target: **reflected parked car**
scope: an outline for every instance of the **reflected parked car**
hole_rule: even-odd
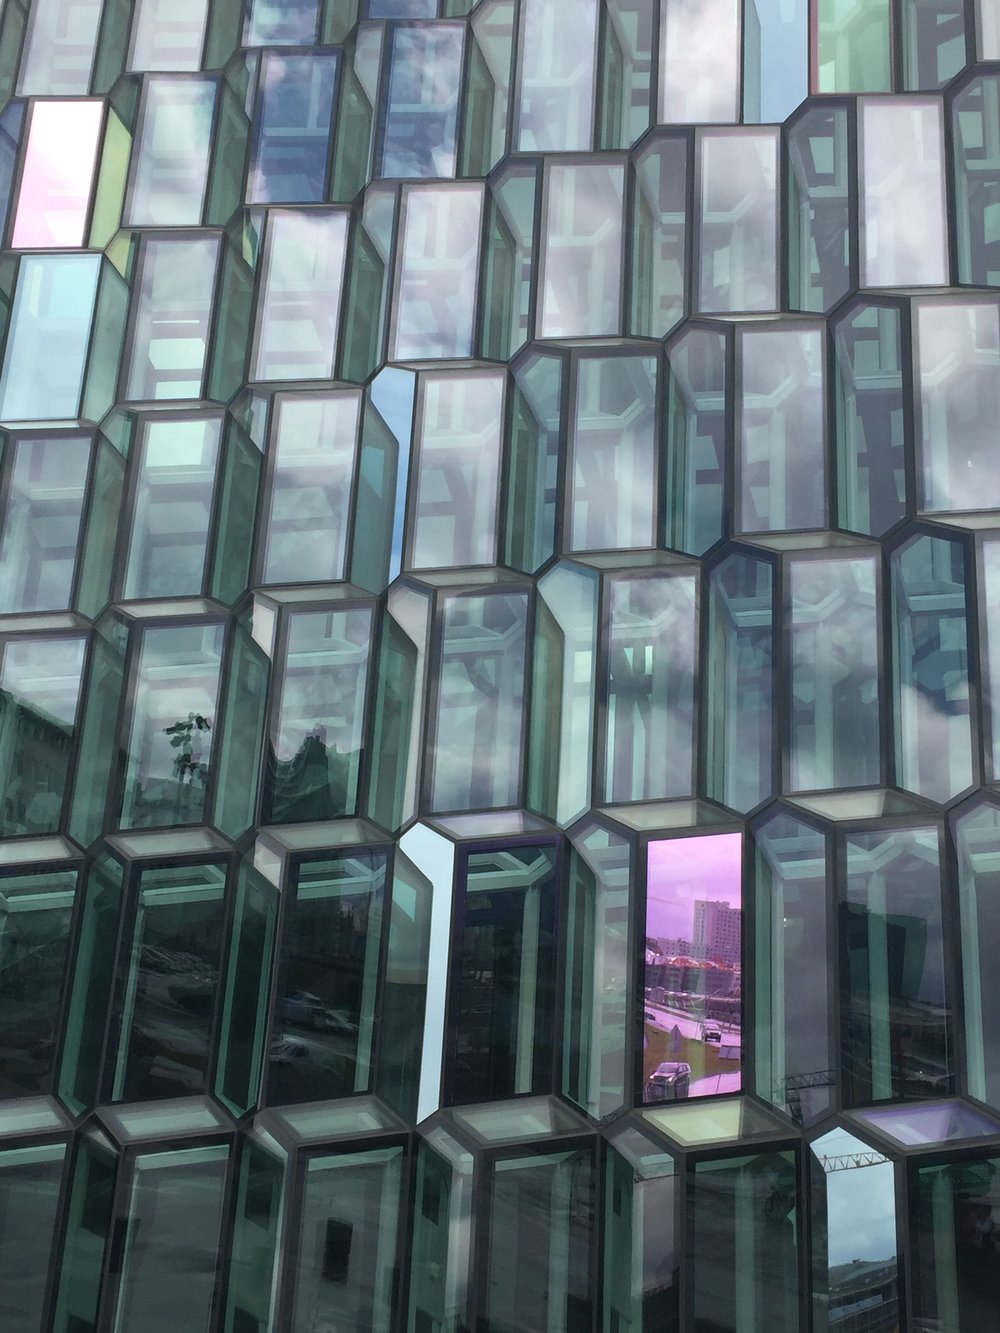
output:
[[[645,1098],[646,1102],[678,1100],[689,1097],[691,1069],[689,1063],[677,1061],[661,1062],[646,1081]]]

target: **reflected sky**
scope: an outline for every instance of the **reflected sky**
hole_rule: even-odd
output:
[[[695,901],[701,900],[723,902],[738,909],[742,902],[741,874],[742,836],[739,832],[651,842],[648,849],[647,934],[660,938],[691,936]]]

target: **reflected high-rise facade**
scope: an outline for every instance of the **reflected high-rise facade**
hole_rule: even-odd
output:
[[[968,0],[5,0],[0,16],[0,1319],[4,1333],[510,1333],[984,1333],[1000,1310],[1000,300],[1000,3]]]

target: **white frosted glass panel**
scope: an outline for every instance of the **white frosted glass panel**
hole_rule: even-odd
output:
[[[259,331],[251,378],[260,380],[329,378],[333,375],[347,238],[347,214],[343,211],[286,212],[274,209],[270,216],[264,277],[259,296]]]
[[[455,187],[423,186],[411,188],[406,195],[397,301],[397,320],[392,354],[399,359],[454,358],[470,356],[472,348],[483,192],[481,185]]]
[[[662,21],[662,48],[659,120],[664,123],[733,123],[740,119],[740,65],[741,33],[739,0],[665,0]]]
[[[883,99],[862,102],[862,174],[861,223],[862,285],[876,287],[948,284],[947,241],[943,169],[943,140],[941,103],[937,100]]]
[[[620,321],[623,170],[619,163],[551,165],[548,176],[546,214],[543,230],[543,281],[539,332],[541,337],[575,337],[617,334]]]
[[[522,53],[517,145],[521,151],[577,151],[591,148],[598,0],[524,0],[522,7]]]

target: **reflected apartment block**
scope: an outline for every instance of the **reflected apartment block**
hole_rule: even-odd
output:
[[[1000,6],[993,0],[143,0],[8,0],[0,9],[0,1325],[6,1333],[352,1333],[981,1333],[997,1323],[1000,1263],[1000,684]]]

